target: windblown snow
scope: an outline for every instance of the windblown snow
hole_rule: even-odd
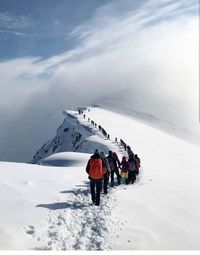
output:
[[[0,186],[1,190],[0,197],[1,201],[0,208],[0,249],[30,250],[139,250],[186,249],[191,250],[200,249],[200,202],[200,188],[199,184],[200,174],[199,170],[200,162],[199,156],[200,148],[154,128],[141,123],[133,118],[109,111],[99,107],[91,107],[84,110],[85,118],[74,111],[65,111],[65,119],[53,140],[48,142],[39,149],[34,158],[36,164],[29,164],[0,162]],[[101,194],[101,203],[99,207],[93,206],[91,202],[88,176],[85,170],[88,159],[96,148],[103,150],[107,153],[109,149],[117,152],[120,158],[126,153],[119,143],[114,142],[116,137],[125,141],[141,159],[142,167],[136,183],[127,185],[122,184],[113,188],[109,187],[107,195]],[[105,128],[111,139],[105,138],[98,128],[91,124],[91,120]]]

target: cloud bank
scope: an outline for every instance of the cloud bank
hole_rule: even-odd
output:
[[[68,37],[75,37],[79,43],[75,49],[45,60],[38,57],[27,57],[0,62],[1,91],[0,110],[0,160],[15,161],[28,161],[39,147],[54,135],[57,127],[64,118],[61,113],[63,109],[100,102],[103,106],[107,102],[133,110],[148,113],[194,131],[199,130],[198,121],[199,116],[198,59],[198,16],[196,12],[196,1],[165,1],[165,5],[158,1],[149,1],[133,6],[133,1],[128,1],[125,9],[121,10],[123,3],[119,0],[117,5],[109,4],[98,9],[91,20],[80,26],[76,27]]]

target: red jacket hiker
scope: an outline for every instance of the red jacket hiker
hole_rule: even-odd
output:
[[[95,150],[95,151],[94,155],[92,155],[88,162],[86,169],[86,171],[89,175],[90,182],[90,186],[92,202],[97,206],[101,205],[100,204],[100,194],[102,187],[103,169],[102,165],[102,161],[99,154],[98,150]]]
[[[103,175],[103,172],[102,159],[101,159],[99,154],[94,154],[94,156],[93,154],[88,162],[86,169],[86,171],[89,175],[89,177],[95,180],[97,180],[102,179]]]

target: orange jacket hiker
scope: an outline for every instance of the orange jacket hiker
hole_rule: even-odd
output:
[[[92,155],[89,161],[88,162],[86,169],[86,170],[89,175],[89,177],[95,180],[97,180],[102,179],[103,175],[103,170],[102,161],[99,154],[95,153],[97,154]]]

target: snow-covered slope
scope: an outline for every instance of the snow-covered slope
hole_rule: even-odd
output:
[[[61,152],[45,158],[39,162],[44,165],[23,164],[0,162],[0,173],[1,201],[0,208],[0,249],[84,249],[89,250],[120,249],[148,249],[200,249],[199,237],[200,233],[200,188],[199,184],[200,174],[199,170],[200,164],[199,154],[200,148],[156,129],[140,123],[132,118],[97,107],[85,112],[86,116],[75,114],[79,122],[89,126],[92,134],[84,137],[93,141],[92,151],[97,147],[100,140],[102,148],[106,149],[110,148],[118,152],[120,158],[125,152],[122,147],[114,142],[115,138],[122,139],[140,156],[142,164],[141,172],[135,184],[127,186],[123,184],[115,188],[110,188],[107,196],[102,195],[101,204],[99,208],[91,205],[89,189],[89,184],[85,170],[85,166],[90,154],[73,152]],[[89,125],[88,118],[104,128],[110,136],[110,140],[106,139],[98,129]]]
[[[83,117],[83,115],[78,114],[78,111],[63,111],[65,118],[63,122],[57,130],[57,134],[54,138],[43,145],[35,154],[31,163],[39,163],[46,157],[55,153],[67,151],[72,151],[88,153],[93,153],[97,147],[103,151],[107,152],[109,147],[111,146],[106,139],[102,139],[102,136],[99,131],[95,126],[90,124],[92,119],[87,119]],[[88,112],[87,108],[82,108],[87,112]],[[98,136],[94,135],[98,133]]]

